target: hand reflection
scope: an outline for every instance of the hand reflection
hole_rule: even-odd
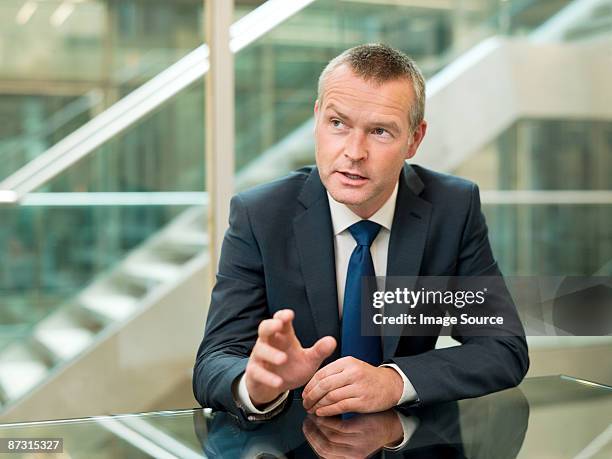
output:
[[[357,415],[349,419],[343,419],[339,417],[321,417],[310,415],[305,419],[302,428],[304,435],[315,452],[323,458],[364,458],[369,456],[385,446],[396,446],[403,440],[403,429],[397,413],[393,409],[378,413],[361,415]]]

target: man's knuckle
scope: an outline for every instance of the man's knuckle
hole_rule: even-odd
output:
[[[259,367],[257,366],[253,366],[255,367],[252,367],[250,375],[252,379],[258,382],[261,382],[262,380],[262,375]]]
[[[255,358],[259,355],[261,351],[262,343],[258,340],[254,346],[251,352],[251,358]]]

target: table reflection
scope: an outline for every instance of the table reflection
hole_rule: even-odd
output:
[[[517,388],[493,396],[420,408],[390,410],[381,413],[353,415],[349,418],[335,417],[319,417],[306,414],[299,399],[293,400],[290,407],[274,420],[260,423],[244,423],[225,413],[218,413],[211,419],[206,419],[199,413],[194,413],[195,430],[206,456],[217,458],[313,458],[317,457],[330,458],[400,457],[409,458],[515,458],[520,450],[527,430],[529,415],[529,405],[521,390]]]
[[[273,420],[260,423],[244,423],[225,413],[215,413],[205,409],[195,409],[40,422],[32,422],[0,425],[0,438],[63,438],[65,451],[55,456],[12,452],[0,454],[2,458],[50,457],[80,459],[202,458],[333,458],[362,457],[392,458],[396,457],[419,458],[576,458],[607,459],[612,457],[612,442],[606,439],[612,431],[612,388],[594,383],[564,376],[548,376],[527,379],[517,388],[474,399],[426,407],[396,410],[373,414],[323,418],[307,415],[299,400],[293,400],[286,411]]]

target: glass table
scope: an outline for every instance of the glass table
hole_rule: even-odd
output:
[[[431,406],[347,417],[319,418],[306,414],[299,399],[294,399],[286,411],[271,421],[246,424],[225,413],[202,409],[170,411],[0,425],[0,458],[17,457],[89,458],[194,458],[209,457],[232,458],[398,457],[423,458],[612,458],[612,388],[602,385],[566,376],[547,376],[527,379],[518,387],[479,398]],[[399,429],[404,445],[398,450],[380,449]],[[62,451],[24,451],[23,448],[48,447],[53,440],[60,441]],[[11,440],[13,450],[7,449]]]

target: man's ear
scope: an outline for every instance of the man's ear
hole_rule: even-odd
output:
[[[413,157],[416,153],[418,148],[424,137],[427,129],[427,122],[423,119],[418,126],[414,131],[410,140],[411,142],[405,155],[405,159],[409,159]]]
[[[318,120],[317,120],[319,112],[320,105],[319,104],[319,100],[318,98],[315,102],[314,107],[314,123],[313,132],[316,137],[317,132]]]

